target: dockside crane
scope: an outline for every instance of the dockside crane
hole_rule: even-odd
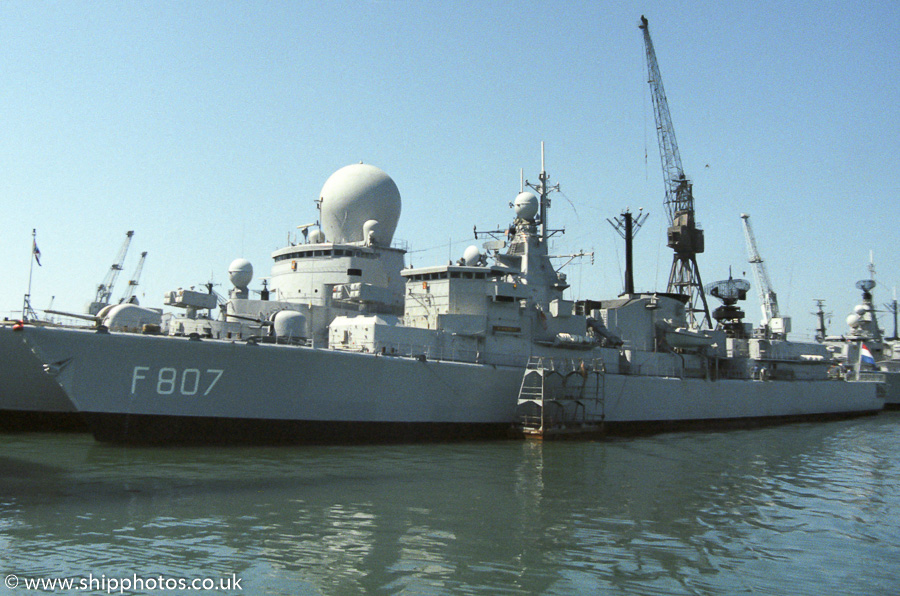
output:
[[[96,295],[94,301],[89,304],[87,310],[88,314],[95,315],[104,307],[108,305],[116,279],[123,268],[124,261],[134,233],[134,231],[127,231],[126,238],[121,247],[117,256],[105,278],[97,288]]]
[[[138,263],[134,273],[129,281],[128,287],[119,303],[137,303],[137,299],[134,295],[135,288],[139,285],[139,280],[146,257],[148,253],[146,251],[142,252]]]
[[[668,246],[675,251],[666,292],[688,296],[686,307],[690,324],[695,327],[712,327],[710,313],[695,256],[704,251],[704,232],[696,226],[691,182],[684,173],[661,76],[646,18],[642,15],[639,27],[643,32],[653,106],[666,193],[665,204],[669,225],[667,235]]]
[[[750,221],[749,214],[741,213],[748,255],[748,262],[753,266],[762,314],[761,327],[766,337],[783,338],[790,332],[790,317],[780,317],[777,300],[777,296],[772,287],[764,261],[760,255]]]

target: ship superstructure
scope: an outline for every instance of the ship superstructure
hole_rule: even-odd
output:
[[[886,401],[886,409],[900,409],[900,342],[886,338],[879,324],[873,297],[876,285],[874,264],[870,257],[869,271],[871,277],[857,281],[856,286],[861,292],[861,301],[846,318],[848,332],[840,336],[824,336],[824,343],[842,368],[849,371],[852,376],[859,379],[879,380],[885,383]]]

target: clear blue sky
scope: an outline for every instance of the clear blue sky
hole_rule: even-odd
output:
[[[567,227],[554,248],[560,253],[594,249],[596,262],[568,266],[574,297],[612,298],[622,290],[623,243],[606,222],[627,206],[652,213],[636,240],[636,286],[664,290],[672,257],[664,239],[663,189],[639,18],[649,19],[686,173],[693,179],[698,219],[705,230],[707,251],[698,258],[704,283],[728,277],[728,268],[754,282],[747,260],[739,213],[748,211],[783,310],[794,317],[795,332],[812,333],[814,298],[823,298],[835,316],[829,331],[844,331],[844,318],[859,298],[854,282],[867,276],[868,251],[875,251],[879,305],[900,282],[897,226],[900,219],[900,60],[900,4],[893,2],[474,2],[381,0],[354,2],[0,2],[0,106],[0,198],[4,222],[0,248],[4,261],[0,306],[7,315],[19,309],[28,281],[31,229],[36,228],[43,266],[34,270],[33,306],[79,311],[93,296],[129,229],[136,233],[115,293],[123,292],[141,251],[150,252],[138,288],[143,305],[162,306],[162,292],[214,280],[227,290],[227,266],[237,256],[252,260],[258,278],[269,273],[271,251],[283,245],[296,226],[315,220],[314,201],[328,176],[344,165],[364,160],[385,170],[400,188],[404,208],[395,238],[409,241],[414,266],[455,260],[472,241],[472,230],[504,226],[512,219],[508,204],[518,191],[520,167],[536,181],[544,140],[548,173],[563,190],[553,198],[552,224]],[[753,321],[760,319],[755,290],[745,308]]]

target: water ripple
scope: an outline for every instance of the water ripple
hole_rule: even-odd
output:
[[[148,449],[99,446],[83,436],[0,435],[0,543],[6,568],[26,576],[136,573],[195,576],[237,574],[244,579],[245,593],[290,594],[561,594],[582,593],[706,595],[783,593],[864,595],[900,592],[900,463],[900,417],[889,415],[855,421],[720,433],[692,433],[593,443],[491,443],[319,448]]]

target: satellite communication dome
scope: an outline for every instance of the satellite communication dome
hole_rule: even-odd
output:
[[[348,242],[360,242],[366,240],[363,229],[364,224],[371,219],[379,222],[378,233],[379,244],[387,245],[391,243],[401,213],[401,201],[399,191],[393,180],[382,170],[373,166],[361,163],[347,166],[332,174],[325,183],[320,193],[322,226],[326,237],[337,243]]]
[[[463,256],[463,261],[466,266],[476,266],[481,258],[481,254],[477,246],[471,245],[464,250]]]
[[[367,243],[374,244],[380,244],[380,223],[376,220],[367,220],[363,225],[363,237]]]
[[[314,229],[309,233],[308,240],[310,244],[319,244],[325,242],[325,236],[324,232],[320,229]]]
[[[248,260],[241,258],[233,260],[229,267],[229,277],[232,284],[237,288],[242,289],[246,289],[252,280],[253,274],[253,266]]]
[[[862,316],[868,312],[868,307],[862,304],[861,304],[854,306],[854,310],[855,314]]]
[[[529,192],[523,191],[517,195],[514,201],[514,207],[517,217],[530,221],[534,220],[539,208],[539,202],[536,196]]]
[[[860,319],[859,315],[855,314],[851,314],[847,316],[846,321],[847,326],[851,328],[855,328],[859,323]]]

